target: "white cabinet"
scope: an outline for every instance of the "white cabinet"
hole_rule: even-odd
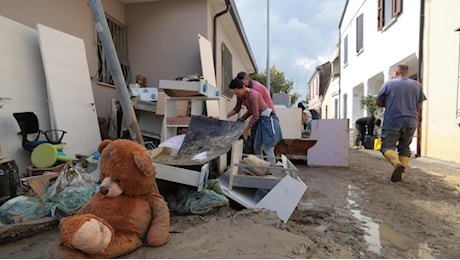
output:
[[[191,96],[185,97],[165,97],[164,104],[165,108],[164,112],[163,127],[162,131],[161,142],[163,142],[168,139],[176,135],[178,128],[188,127],[189,123],[191,119],[191,115],[209,115],[209,113],[205,110],[207,101],[212,101],[219,102],[220,97]],[[185,102],[183,101],[189,102],[190,108],[190,113],[187,112],[187,116],[177,115],[178,104]]]

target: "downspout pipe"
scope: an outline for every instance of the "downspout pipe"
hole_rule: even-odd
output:
[[[341,31],[339,26],[339,45],[338,49],[339,55],[339,64],[338,68],[339,78],[338,82],[339,86],[338,95],[338,107],[337,112],[338,110],[338,115],[337,115],[339,119],[342,118],[341,115],[341,101],[340,103],[341,97],[341,76],[342,78],[341,71],[341,66],[342,62],[341,57],[342,57],[341,52],[342,49],[341,44],[342,44],[341,37]]]
[[[102,45],[109,67],[115,85],[118,91],[119,96],[124,118],[128,125],[128,129],[132,138],[138,143],[144,146],[143,139],[133,107],[130,100],[125,79],[122,72],[120,64],[113,41],[108,25],[106,17],[100,0],[87,0],[92,13],[96,30],[100,38]]]
[[[213,18],[213,54],[214,68],[216,72],[216,58],[217,38],[216,40],[217,32],[217,18],[223,15],[229,11],[230,9],[230,4],[228,0],[225,0],[226,5],[226,9],[216,14]]]
[[[419,51],[418,64],[418,82],[423,83],[423,79],[422,81],[423,75],[423,52],[424,44],[423,46],[424,36],[424,21],[425,15],[424,17],[425,7],[425,0],[420,0],[420,15],[419,36],[419,48],[418,53]],[[421,127],[422,127],[421,123],[422,119],[422,110],[420,110],[419,113],[419,117],[417,131],[417,140],[416,157],[420,157],[421,155],[421,137],[422,131]]]

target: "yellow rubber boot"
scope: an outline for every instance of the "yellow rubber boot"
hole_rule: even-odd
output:
[[[407,170],[408,167],[408,163],[409,164],[410,157],[404,156],[399,156],[399,160]]]
[[[399,160],[398,155],[395,150],[388,150],[384,152],[384,157],[393,165],[394,169],[392,174],[391,179],[392,182],[396,182],[400,181],[402,177],[402,173],[404,172],[405,168],[402,162]]]

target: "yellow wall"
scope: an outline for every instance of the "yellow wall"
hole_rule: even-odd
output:
[[[456,0],[427,0],[425,3],[425,16],[423,66],[422,80],[427,101],[424,102],[424,106],[422,126],[422,156],[460,163],[460,128],[455,117],[459,70],[459,55],[460,33],[454,30],[460,27],[460,17],[457,12],[460,10],[460,1]]]

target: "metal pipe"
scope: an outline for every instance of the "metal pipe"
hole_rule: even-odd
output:
[[[134,110],[130,100],[125,79],[122,72],[120,64],[113,41],[107,22],[105,14],[100,0],[87,0],[92,13],[96,30],[100,38],[113,80],[118,91],[121,107],[123,111],[123,115],[125,120],[128,125],[128,129],[133,140],[144,146],[144,142],[142,136]]]
[[[230,7],[228,0],[226,0],[226,9],[216,14],[213,18],[213,53],[214,67],[216,72],[216,55],[217,41],[216,37],[217,33],[217,18],[223,15],[229,11]]]
[[[418,80],[422,85],[423,81],[423,52],[424,44],[423,46],[424,36],[424,21],[425,15],[424,17],[425,7],[425,0],[421,0],[420,3],[420,14],[419,35],[418,66]],[[417,157],[421,157],[421,149],[422,123],[421,125],[423,108],[419,111],[418,121],[416,142],[417,142],[416,148],[416,152],[415,156]]]

